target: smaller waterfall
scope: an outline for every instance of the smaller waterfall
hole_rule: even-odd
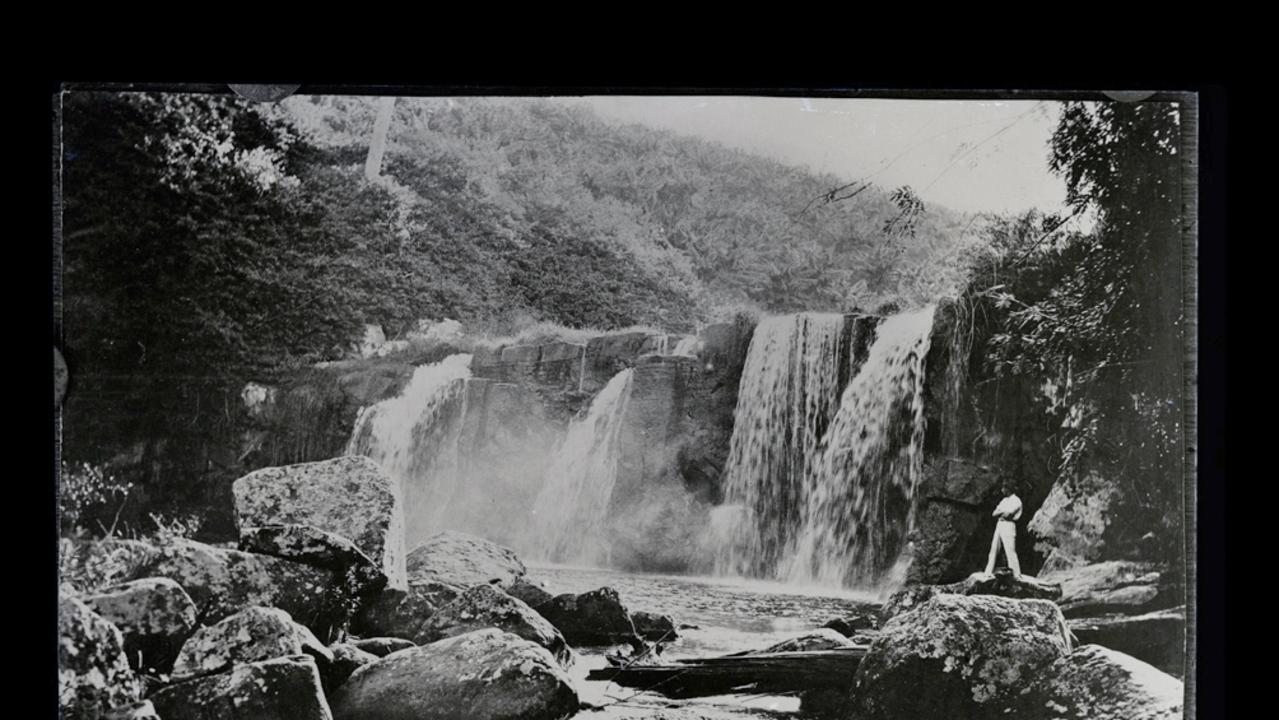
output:
[[[401,395],[362,409],[357,418],[346,452],[368,456],[377,462],[395,481],[404,501],[406,517],[423,519],[422,527],[429,529],[441,529],[447,512],[448,501],[456,491],[458,457],[456,435],[460,430],[472,355],[456,353],[436,363],[418,366]]]
[[[629,367],[615,375],[595,397],[586,416],[573,420],[546,473],[543,486],[533,506],[529,547],[531,554],[541,560],[584,565],[599,565],[607,561],[607,542],[602,531],[609,503],[617,479],[622,419],[629,402],[633,372]]]
[[[672,353],[675,356],[696,357],[701,347],[701,340],[695,335],[684,336],[676,345]]]

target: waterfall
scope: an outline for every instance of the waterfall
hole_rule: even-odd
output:
[[[701,347],[701,340],[695,335],[684,336],[676,345],[671,354],[678,356],[696,357]]]
[[[409,538],[409,546],[429,533],[444,528],[448,514],[448,501],[455,494],[459,480],[457,440],[465,410],[467,380],[470,376],[471,354],[454,354],[436,363],[418,366],[401,395],[361,409],[345,453],[366,455],[376,461],[393,479],[403,498],[406,517],[415,519],[410,525],[423,529],[418,538]]]
[[[608,544],[602,529],[617,476],[622,422],[630,397],[633,372],[629,367],[615,375],[593,400],[586,416],[573,420],[545,475],[542,488],[533,506],[532,527],[528,544],[532,555],[542,560],[585,565],[606,564]]]
[[[738,506],[738,511],[728,516],[738,518],[730,547],[717,553],[716,573],[772,577],[801,519],[803,483],[810,463],[816,458],[819,441],[838,403],[842,336],[845,324],[842,314],[805,314],[764,318],[753,333],[742,375],[725,476],[725,505]]]
[[[928,353],[934,310],[933,306],[888,318],[878,327],[876,340],[861,371],[849,382],[814,462],[807,469],[804,481],[806,495],[796,544],[780,573],[790,581],[864,587],[880,582],[897,561],[913,519],[915,489],[922,470],[922,448],[925,430],[923,394],[925,358]]]

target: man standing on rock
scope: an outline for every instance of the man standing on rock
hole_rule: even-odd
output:
[[[1011,483],[1005,481],[1002,488],[1006,495],[991,514],[998,518],[985,572],[988,576],[993,574],[999,547],[1003,546],[1009,567],[1017,580],[1021,578],[1020,567],[1015,548],[1016,530],[1015,522],[1022,516],[1022,503],[1013,490]]]

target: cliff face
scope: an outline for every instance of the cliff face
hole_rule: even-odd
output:
[[[1025,506],[1018,528],[1018,552],[1023,571],[1034,573],[1105,560],[1134,559],[1173,561],[1153,548],[1150,529],[1118,517],[1126,489],[1115,463],[1099,452],[1084,458],[1072,474],[1061,472],[1069,411],[1053,405],[1051,377],[1033,368],[1019,375],[997,377],[983,360],[995,328],[986,318],[980,299],[963,298],[938,305],[926,373],[925,405],[927,417],[924,473],[918,489],[913,559],[907,579],[927,583],[952,582],[984,567],[995,525],[990,513],[1000,498],[999,476],[1009,476]],[[1150,429],[1108,418],[1103,424],[1110,444],[1138,443]],[[1182,493],[1182,478],[1177,476],[1150,492]]]

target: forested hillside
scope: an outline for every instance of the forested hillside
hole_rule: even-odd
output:
[[[143,473],[129,503],[148,507],[147,485],[170,497],[165,457],[204,473],[234,472],[240,461],[217,449],[239,431],[235,409],[245,381],[271,382],[312,363],[345,357],[366,323],[379,324],[392,339],[427,319],[454,318],[472,331],[508,335],[540,321],[576,328],[617,329],[639,324],[681,332],[738,312],[873,309],[886,302],[909,305],[956,284],[962,218],[919,202],[910,190],[851,186],[833,202],[823,195],[851,179],[817,175],[708,142],[640,127],[611,125],[571,102],[551,100],[399,98],[395,103],[379,174],[365,177],[378,101],[368,98],[295,98],[273,106],[226,96],[76,93],[63,96],[64,341],[73,378],[65,430],[65,457],[72,462],[111,463]]]

